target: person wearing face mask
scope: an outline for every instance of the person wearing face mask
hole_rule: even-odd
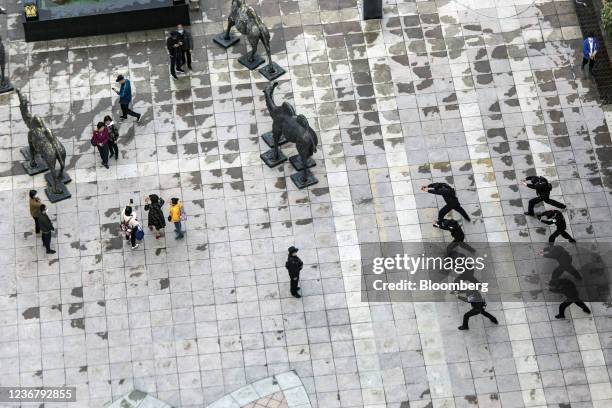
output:
[[[46,254],[54,254],[57,252],[51,249],[50,245],[51,241],[51,234],[55,229],[47,213],[47,209],[46,205],[42,204],[40,208],[41,213],[39,217],[39,224],[41,232],[41,236],[43,244],[46,249]]]
[[[91,141],[92,145],[96,146],[99,152],[102,161],[102,165],[109,170],[108,160],[109,156],[109,144],[108,146],[109,138],[109,134],[108,130],[103,122],[98,122],[96,129],[93,134]]]
[[[193,42],[193,38],[191,32],[183,28],[182,24],[178,24],[176,32],[178,33],[179,42],[182,43],[181,48],[182,57],[181,60],[182,65],[186,63],[189,70],[192,71],[192,58]]]
[[[595,59],[596,55],[599,50],[599,42],[593,33],[589,32],[586,39],[583,42],[583,59],[581,69],[584,71],[586,65],[589,64],[589,72],[592,76],[595,63]]]

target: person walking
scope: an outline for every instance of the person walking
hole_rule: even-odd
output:
[[[191,32],[183,27],[181,23],[177,25],[177,30],[179,41],[181,44],[181,48],[182,56],[181,60],[184,65],[186,63],[189,70],[192,71],[192,58],[193,42],[193,38]]]
[[[135,117],[137,122],[139,122],[142,115],[131,110],[129,106],[132,100],[132,93],[131,84],[129,80],[122,75],[118,75],[115,82],[120,84],[120,89],[118,90],[114,88],[113,89],[119,96],[120,100],[119,100],[122,112],[122,114],[120,117],[121,120],[126,120],[128,115]]]
[[[485,310],[486,304],[482,296],[479,291],[470,291],[465,298],[460,296],[458,298],[471,304],[472,309],[464,314],[463,319],[462,325],[457,328],[460,330],[469,330],[469,321],[470,317],[481,314],[489,319],[493,324],[498,324],[498,320],[491,314]]]
[[[93,134],[91,141],[92,145],[96,146],[99,152],[102,161],[102,165],[106,168],[109,169],[108,161],[109,157],[109,145],[108,147],[109,139],[109,132],[104,123],[99,121]]]
[[[29,208],[31,216],[34,220],[35,226],[35,232],[36,234],[40,233],[40,226],[39,219],[41,215],[41,206],[43,205],[41,201],[37,196],[37,190],[29,190]]]
[[[169,212],[168,221],[173,223],[175,227],[175,239],[182,239],[184,236],[182,229],[182,221],[185,216],[183,206],[180,202],[178,198],[172,198],[170,207]]]
[[[145,200],[145,205],[144,210],[148,212],[148,226],[150,230],[155,232],[156,239],[159,239],[161,236],[161,232],[165,227],[166,223],[164,215],[161,207],[162,207],[165,201],[155,194],[150,194]]]
[[[131,205],[134,201],[130,200],[130,205],[126,206],[121,213],[121,228],[126,234],[126,239],[130,239],[132,249],[137,249],[140,245],[136,242],[139,230],[142,231],[142,229],[135,213]]]
[[[537,216],[538,220],[548,225],[556,225],[556,230],[549,236],[549,242],[551,243],[555,242],[555,239],[560,235],[567,239],[571,243],[575,243],[576,241],[566,230],[567,226],[566,222],[562,213],[558,210],[548,210],[541,213]]]
[[[176,80],[177,78],[176,71],[183,73],[185,72],[181,69],[182,63],[182,54],[183,56],[182,47],[182,43],[180,42],[178,33],[176,31],[172,31],[166,41],[166,45],[168,52],[170,60],[170,70],[171,76]]]
[[[471,221],[470,217],[460,204],[455,191],[451,186],[446,183],[432,183],[430,184],[421,186],[421,190],[433,194],[440,195],[444,198],[446,205],[439,210],[438,217],[438,221],[442,220],[444,216],[452,210],[459,212],[467,221]]]
[[[589,32],[583,42],[583,57],[581,69],[584,71],[586,65],[589,64],[589,74],[593,75],[593,70],[595,63],[595,59],[597,54],[599,50],[599,42],[595,36],[593,32]]]
[[[546,178],[541,176],[530,176],[525,178],[522,182],[525,186],[531,189],[535,189],[537,196],[529,201],[528,207],[528,211],[523,214],[529,216],[535,216],[534,208],[538,203],[543,202],[561,209],[566,209],[565,205],[557,201],[550,198],[550,194],[552,190],[552,186]]]
[[[51,249],[50,245],[51,243],[51,234],[55,229],[47,213],[47,208],[45,204],[41,204],[40,208],[41,214],[39,217],[39,223],[41,232],[41,236],[43,244],[46,249],[46,254],[54,254],[57,252]]]
[[[286,262],[285,266],[288,272],[290,279],[290,292],[293,297],[297,298],[301,298],[299,284],[300,272],[303,266],[303,262],[301,260],[297,255],[298,249],[294,246],[288,247],[288,258]]]
[[[586,314],[591,314],[591,311],[587,305],[579,298],[579,294],[575,284],[571,280],[567,279],[559,279],[554,282],[554,286],[550,288],[551,292],[560,293],[564,294],[566,298],[559,306],[559,311],[555,318],[560,319],[565,319],[565,310],[573,303],[580,307]]]
[[[118,148],[118,144],[119,132],[117,127],[114,123],[111,116],[108,115],[104,117],[104,123],[108,131],[109,137],[108,144],[110,151],[109,157],[115,157],[115,160],[118,160],[119,152]]]

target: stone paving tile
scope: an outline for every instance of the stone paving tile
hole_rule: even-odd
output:
[[[237,64],[246,42],[224,51],[211,40],[222,29],[229,5],[225,1],[202,1],[200,13],[192,13],[195,71],[173,83],[167,72],[162,30],[31,44],[24,43],[17,4],[2,3],[10,12],[2,31],[8,51],[10,76],[66,147],[73,198],[51,207],[58,254],[50,257],[42,252],[25,205],[29,188],[44,188],[43,176],[28,177],[21,167],[19,149],[28,143],[16,96],[0,95],[0,204],[6,211],[0,226],[1,279],[0,385],[77,385],[78,407],[101,407],[137,387],[179,407],[202,407],[251,382],[295,369],[314,407],[435,406],[610,406],[610,313],[606,304],[592,304],[592,317],[572,310],[572,320],[554,321],[555,304],[506,303],[488,306],[502,323],[495,328],[476,317],[468,334],[455,331],[466,306],[448,303],[361,304],[358,271],[358,243],[391,240],[440,240],[444,237],[430,226],[440,203],[418,189],[424,182],[443,181],[454,185],[474,222],[463,224],[470,241],[544,241],[549,231],[521,214],[533,192],[516,183],[527,175],[542,174],[554,181],[553,198],[568,204],[570,231],[578,240],[610,241],[610,134],[593,83],[580,74],[581,37],[572,1],[498,2],[463,0],[385,2],[383,20],[362,22],[358,1],[303,0],[291,1],[264,0],[254,6],[271,29],[274,60],[287,69],[275,96],[293,103],[318,132],[321,145],[315,156],[318,185],[299,192],[288,178],[291,167],[267,169],[258,157],[267,146],[257,137],[271,127],[261,92],[267,81]],[[118,212],[132,197],[143,220],[142,202],[149,193],[183,198],[188,215],[186,240],[147,238],[135,252],[118,236]],[[110,88],[117,73],[128,74],[135,90],[135,110],[145,112],[142,123],[120,123],[120,160],[104,170],[89,143],[93,124],[109,111],[118,116],[118,104]],[[284,259],[289,245],[297,245],[306,264],[301,285],[305,296],[298,302],[289,295]]]

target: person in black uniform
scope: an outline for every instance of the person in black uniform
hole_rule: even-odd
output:
[[[300,272],[303,266],[303,263],[299,257],[297,256],[298,248],[292,246],[288,248],[288,258],[285,265],[288,271],[290,279],[290,291],[292,296],[296,298],[302,298],[298,291],[300,290],[299,283]]]
[[[579,299],[578,291],[575,284],[571,280],[565,279],[558,279],[550,289],[552,292],[561,293],[566,296],[566,300],[562,302],[559,306],[559,312],[554,318],[561,319],[565,319],[565,311],[567,307],[574,303],[582,309],[586,314],[591,314],[591,311],[586,304]]]
[[[491,314],[485,310],[486,304],[482,296],[479,291],[468,291],[466,297],[458,296],[461,300],[468,302],[471,305],[472,309],[464,314],[463,319],[463,324],[457,328],[460,330],[469,330],[468,322],[470,317],[476,315],[481,314],[489,319],[493,324],[498,324],[498,320]]]
[[[170,59],[170,69],[171,75],[174,79],[178,79],[176,71],[183,73],[185,72],[180,68],[183,65],[182,60],[182,44],[180,40],[179,35],[176,31],[172,31],[166,42],[166,44]]]
[[[547,210],[537,215],[537,218],[542,222],[548,225],[556,225],[556,230],[551,234],[549,238],[549,242],[551,243],[555,242],[556,237],[560,235],[567,239],[572,243],[577,241],[566,231],[567,226],[563,214],[558,210]]]
[[[552,189],[552,186],[546,178],[539,176],[530,176],[521,182],[527,187],[536,190],[537,197],[529,200],[528,211],[523,214],[530,216],[535,216],[534,209],[535,205],[541,202],[544,202],[561,209],[566,209],[565,205],[557,201],[550,198],[550,193]]]
[[[553,259],[558,262],[558,266],[553,270],[550,283],[552,284],[556,281],[560,279],[564,272],[567,272],[577,280],[582,280],[582,276],[573,265],[573,259],[569,252],[566,249],[559,245],[554,245],[543,249],[540,253],[543,257]]]
[[[436,222],[434,222],[433,226],[442,230],[445,230],[450,232],[453,238],[453,242],[463,242],[465,238],[465,235],[460,225],[456,220],[448,219],[441,219]]]
[[[431,193],[433,194],[440,195],[444,198],[446,205],[439,210],[438,217],[438,221],[442,220],[446,214],[453,210],[458,212],[468,221],[470,221],[470,218],[466,211],[462,208],[459,202],[454,189],[446,183],[432,183],[426,186],[424,184],[421,188],[422,191]]]

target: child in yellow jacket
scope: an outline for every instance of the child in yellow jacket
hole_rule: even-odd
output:
[[[182,239],[184,236],[182,229],[182,223],[181,223],[184,212],[182,203],[180,203],[178,198],[172,198],[170,207],[169,212],[168,221],[174,223],[176,236],[175,239]]]

